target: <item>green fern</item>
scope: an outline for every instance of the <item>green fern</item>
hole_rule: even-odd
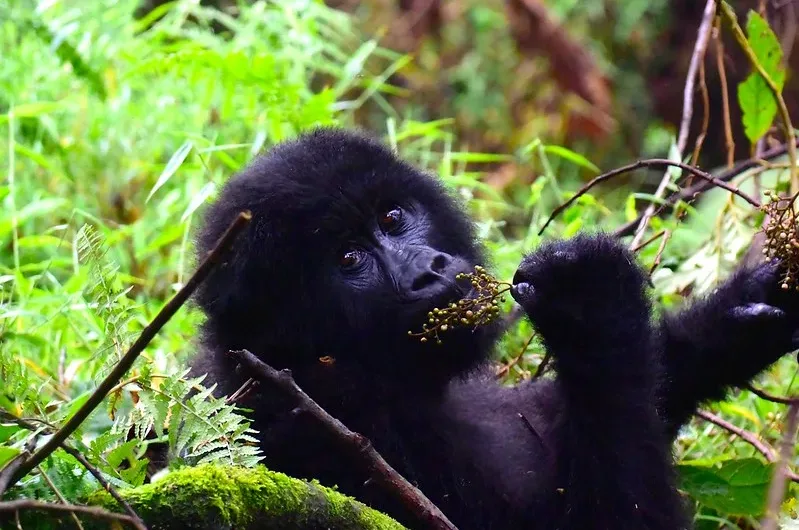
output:
[[[89,277],[83,295],[91,312],[94,316],[98,329],[102,330],[102,339],[97,353],[113,351],[113,356],[103,355],[106,368],[118,360],[124,353],[134,333],[130,325],[133,319],[131,300],[126,296],[131,288],[123,288],[118,273],[118,265],[108,258],[104,238],[92,225],[85,224],[76,232],[75,243],[78,262],[87,265]]]
[[[134,409],[127,417],[124,424],[126,430],[133,429],[137,438],[142,439],[152,430],[159,439],[167,441],[170,461],[180,464],[194,465],[213,462],[221,462],[248,467],[255,465],[262,458],[248,420],[222,398],[217,398],[212,395],[215,386],[206,388],[201,385],[204,377],[186,379],[188,370],[161,379],[156,377],[149,381],[140,380],[137,384],[139,401]]]

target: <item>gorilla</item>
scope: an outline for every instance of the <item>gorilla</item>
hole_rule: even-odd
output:
[[[606,234],[587,235],[546,243],[524,259],[513,279],[512,295],[525,311],[554,360],[557,376],[503,387],[491,371],[492,348],[503,330],[500,324],[452,329],[442,335],[442,345],[407,335],[422,328],[431,309],[474,294],[471,284],[458,276],[487,261],[466,212],[437,179],[399,159],[390,149],[365,134],[335,129],[318,129],[273,148],[227,182],[216,201],[208,207],[196,242],[201,256],[208,252],[240,210],[250,210],[253,219],[224,262],[201,287],[195,299],[206,316],[201,332],[201,349],[191,364],[194,375],[207,374],[219,395],[231,395],[244,381],[228,351],[246,348],[277,369],[290,369],[297,383],[328,412],[367,437],[390,464],[425,493],[462,530],[520,529],[575,530],[678,530],[692,525],[676,488],[670,443],[701,402],[722,398],[729,387],[742,385],[795,346],[799,309],[794,297],[778,288],[778,266],[772,263],[741,269],[713,293],[682,311],[655,319],[647,291],[647,276],[622,244]],[[420,527],[411,514],[368,480],[368,472],[340,454],[328,435],[281,393],[262,385],[241,404],[250,410],[268,467],[297,477],[318,479],[389,514],[410,527]]]

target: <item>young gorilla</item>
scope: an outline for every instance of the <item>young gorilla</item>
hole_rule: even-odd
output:
[[[524,260],[514,278],[513,296],[525,310],[555,359],[558,377],[503,388],[488,365],[500,326],[446,331],[441,345],[408,336],[408,330],[420,330],[429,310],[469,294],[470,286],[454,279],[485,260],[468,217],[437,180],[404,163],[376,141],[345,131],[319,130],[279,146],[231,179],[208,212],[199,239],[199,252],[206,253],[237,214],[248,208],[254,219],[228,259],[203,286],[197,300],[208,317],[203,329],[203,349],[192,370],[220,384],[219,393],[231,394],[244,381],[226,352],[246,347],[275,367],[291,369],[298,384],[330,413],[369,438],[387,461],[431,498],[460,529],[672,530],[690,527],[675,488],[669,445],[672,438],[702,400],[722,397],[727,386],[741,384],[794,347],[792,334],[798,320],[795,303],[778,289],[773,265],[740,272],[709,298],[653,327],[644,274],[624,247],[608,236],[584,236],[545,245]],[[279,394],[262,387],[248,402],[270,468],[335,486],[414,527],[417,523],[336,450],[327,435]]]

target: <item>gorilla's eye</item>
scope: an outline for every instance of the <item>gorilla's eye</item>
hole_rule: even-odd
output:
[[[350,268],[358,264],[362,255],[356,250],[349,249],[342,252],[340,256],[339,263],[342,268]]]
[[[390,230],[396,227],[399,223],[402,218],[402,210],[398,207],[394,206],[380,215],[379,219],[379,223],[381,227],[385,230]]]

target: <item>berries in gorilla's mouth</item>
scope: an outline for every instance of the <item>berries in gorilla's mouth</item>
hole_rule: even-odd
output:
[[[499,304],[504,301],[504,294],[511,290],[511,284],[499,281],[488,273],[482,266],[475,266],[473,273],[459,273],[456,277],[456,283],[453,289],[447,292],[448,299],[428,311],[421,332],[407,331],[408,335],[412,337],[418,337],[421,342],[426,342],[432,338],[438,344],[443,343],[440,334],[457,328],[469,327],[475,328],[492,323],[500,314]]]

